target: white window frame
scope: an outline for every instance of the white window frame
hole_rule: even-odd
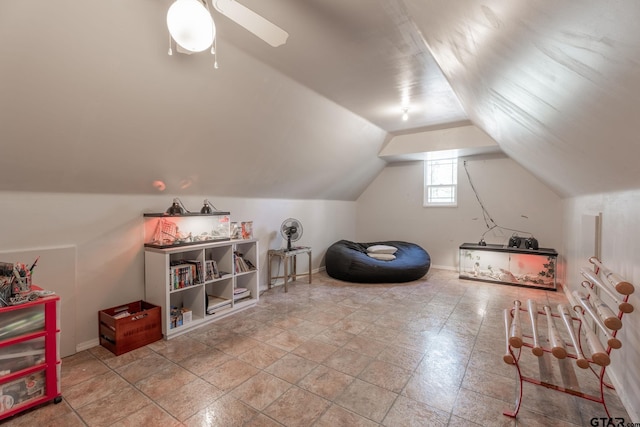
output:
[[[458,158],[445,158],[443,159],[428,159],[424,161],[424,184],[423,207],[457,207],[457,172]],[[445,198],[441,200],[437,200],[433,194],[439,189],[449,189],[451,197]],[[441,173],[435,178],[433,168],[434,166],[443,167],[450,167],[449,173]]]

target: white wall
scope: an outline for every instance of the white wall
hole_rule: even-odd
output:
[[[44,288],[56,291],[63,297],[63,311],[67,295],[67,309],[76,311],[75,324],[62,326],[62,334],[74,332],[76,347],[81,348],[97,341],[97,314],[99,310],[144,298],[143,212],[163,212],[171,203],[174,196],[166,194],[155,196],[65,194],[61,193],[24,193],[0,192],[0,210],[2,214],[0,225],[0,252],[17,252],[41,248],[52,254],[49,260],[43,256],[38,264],[45,265],[52,262],[57,248],[64,249],[75,246],[77,253],[75,265],[71,261],[66,268],[75,269],[77,282],[59,290],[52,287],[53,280],[43,275],[44,268],[35,271],[34,280]],[[199,211],[205,196],[220,210],[231,211],[231,221],[254,220],[254,235],[260,241],[261,288],[267,288],[266,253],[268,249],[282,247],[284,242],[278,231],[283,220],[290,217],[298,218],[304,226],[304,234],[297,244],[313,247],[313,268],[318,269],[323,263],[325,249],[334,241],[344,238],[355,238],[355,202],[312,200],[217,198],[209,195],[180,197],[190,211]],[[30,263],[33,259],[2,259],[0,254],[0,261]],[[72,308],[68,305],[69,301],[74,301]]]
[[[423,208],[423,161],[389,164],[357,200],[357,240],[362,241],[391,240],[404,240],[418,243],[429,252],[434,266],[458,269],[458,245],[467,242],[476,243],[487,229],[484,222],[481,209],[471,188],[463,166],[464,159],[460,159],[458,173],[458,206],[454,208],[439,207],[435,208]],[[480,197],[488,211],[499,226],[533,233],[542,247],[554,248],[560,251],[562,231],[562,203],[560,197],[515,162],[505,157],[467,157],[467,168]],[[491,231],[485,237],[486,242],[500,244],[507,243],[512,231],[497,232]]]
[[[635,285],[636,293],[632,294],[629,301],[636,307],[635,312],[623,316],[623,326],[617,336],[622,341],[622,347],[618,350],[612,350],[611,356],[612,362],[607,371],[617,388],[618,393],[633,421],[640,420],[640,372],[637,368],[640,364],[640,319],[638,311],[640,304],[639,292],[640,278],[640,190],[628,191],[593,195],[567,199],[564,203],[564,231],[566,266],[566,283],[571,290],[579,290],[582,277],[579,273],[580,267],[588,265],[585,261],[582,243],[584,239],[582,223],[584,215],[595,215],[602,214],[602,231],[601,260],[607,267]]]

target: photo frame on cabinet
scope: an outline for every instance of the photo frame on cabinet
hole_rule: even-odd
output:
[[[242,239],[252,239],[253,237],[253,221],[243,221],[245,222],[241,222],[241,233]]]

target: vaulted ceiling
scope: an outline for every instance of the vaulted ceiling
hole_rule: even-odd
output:
[[[167,55],[169,42],[165,16],[172,0],[56,0],[3,0],[0,4],[0,190],[120,193],[210,194],[224,196],[355,200],[387,162],[378,155],[391,138],[413,134],[412,142],[439,130],[473,124],[498,143],[502,150],[563,196],[637,188],[640,176],[636,161],[640,152],[635,126],[640,90],[640,33],[634,28],[640,15],[639,2],[463,0],[450,1],[396,0],[240,0],[244,4],[288,31],[288,43],[275,49],[214,11],[218,35],[218,69],[214,69],[211,54]],[[401,119],[404,104],[409,105],[409,120]]]

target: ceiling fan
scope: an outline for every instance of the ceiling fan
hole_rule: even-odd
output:
[[[272,46],[277,47],[286,43],[288,37],[288,33],[258,14],[234,0],[212,0],[214,9],[246,29]]]
[[[167,17],[167,25],[171,36],[183,53],[201,52],[212,46],[215,40],[216,30],[207,0],[175,0],[168,10]],[[234,0],[211,0],[211,4],[215,10],[243,27],[270,45],[276,47],[287,43],[288,33],[255,12]]]

